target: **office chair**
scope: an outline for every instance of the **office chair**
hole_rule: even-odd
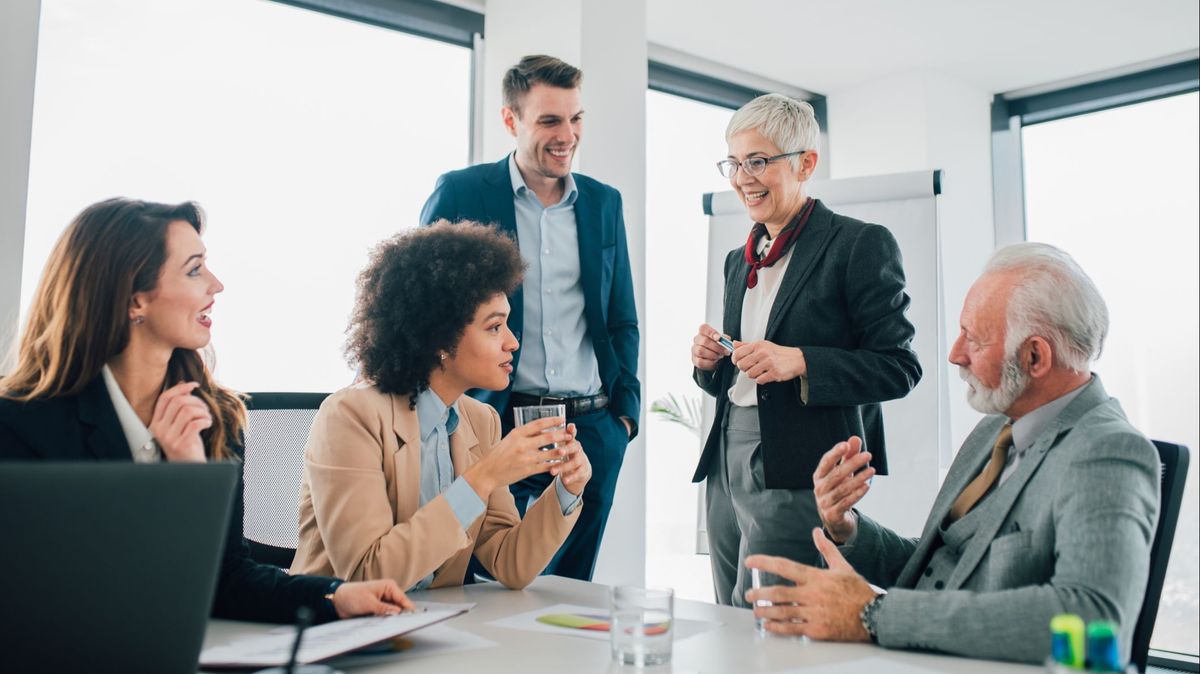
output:
[[[1185,446],[1156,440],[1152,441],[1159,453],[1161,465],[1161,489],[1159,518],[1150,553],[1150,570],[1143,605],[1137,620],[1132,642],[1131,660],[1140,672],[1145,672],[1147,666],[1149,645],[1156,619],[1171,550],[1182,502],[1190,454]]]
[[[298,542],[298,499],[304,463],[304,448],[314,418],[327,393],[251,393],[247,402],[248,420],[245,436],[244,467],[244,536],[250,545],[252,558],[259,562],[286,568],[290,567]]]

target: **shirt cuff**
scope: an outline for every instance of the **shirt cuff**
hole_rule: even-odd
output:
[[[809,392],[808,380],[806,375],[801,375],[799,378],[800,383],[799,384],[800,397],[802,404],[806,405],[808,404]]]
[[[581,497],[581,495],[574,495],[569,492],[562,483],[561,476],[556,476],[554,483],[556,493],[562,514],[566,516],[570,510]]]
[[[450,487],[443,493],[460,524],[464,530],[468,529],[478,517],[484,513],[486,507],[484,502],[465,479],[460,476],[454,480]]]

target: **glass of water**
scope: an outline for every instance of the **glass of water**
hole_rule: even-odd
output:
[[[674,591],[670,589],[649,589],[627,586],[618,586],[610,589],[610,633],[612,656],[616,662],[640,667],[670,663],[673,635],[673,609]]]
[[[536,420],[549,417],[561,417],[565,419],[566,409],[565,404],[551,404],[547,405],[519,406],[513,408],[515,426],[519,427]],[[546,429],[546,433],[565,429],[565,423]],[[555,449],[557,445],[553,442],[539,448],[544,451]],[[561,459],[549,460],[548,463],[559,463]]]
[[[758,589],[775,586],[792,586],[795,584],[790,580],[778,575],[755,568],[750,568],[752,589]],[[767,636],[773,634],[767,631],[766,625],[770,620],[755,616],[755,626],[757,634],[761,636]],[[773,606],[773,602],[759,599],[754,602],[755,607]]]

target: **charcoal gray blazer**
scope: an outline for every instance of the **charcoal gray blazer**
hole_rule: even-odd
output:
[[[960,560],[942,590],[913,590],[937,543],[939,527],[959,493],[982,469],[1007,417],[990,415],[976,426],[955,458],[919,539],[904,538],[860,513],[856,537],[840,551],[871,583],[891,589],[875,613],[879,644],[889,647],[934,650],[972,657],[1041,663],[1050,652],[1049,621],[1057,613],[1077,613],[1086,620],[1110,620],[1120,625],[1122,661],[1127,660],[1148,577],[1150,548],[1159,514],[1159,457],[1152,443],[1128,423],[1117,400],[1109,397],[1096,375],[1091,382],[1038,437],[1013,474],[985,499],[1002,499],[987,508],[993,514],[963,546]]]
[[[802,401],[799,379],[756,386],[766,489],[812,489],[812,475],[821,456],[837,443],[854,434],[862,438],[878,474],[887,474],[882,415],[878,403],[905,396],[919,381],[923,372],[910,343],[916,331],[904,314],[909,305],[900,250],[892,233],[884,227],[837,215],[817,199],[804,230],[798,236],[767,323],[765,339],[779,345],[801,348],[808,366],[808,402]],[[720,422],[729,403],[727,393],[738,370],[724,357],[713,372],[694,370],[694,379],[702,389],[716,398],[716,416],[692,481],[699,482],[707,477],[721,440]],[[725,295],[722,331],[740,341],[743,302],[749,270],[742,247],[729,252],[725,264]]]

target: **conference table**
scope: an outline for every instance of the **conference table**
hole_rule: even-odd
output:
[[[407,636],[416,646],[411,651],[385,655],[344,657],[332,663],[348,674],[400,673],[407,674],[476,672],[480,674],[537,673],[577,674],[585,672],[666,674],[673,673],[745,674],[763,672],[802,672],[812,667],[824,673],[859,670],[872,664],[871,671],[886,674],[893,671],[956,674],[1030,674],[1043,671],[1042,667],[885,649],[869,644],[841,644],[755,634],[752,611],[689,600],[675,600],[675,618],[721,624],[703,632],[675,640],[671,664],[641,668],[612,662],[608,641],[521,630],[489,623],[511,616],[561,604],[568,604],[604,608],[608,603],[609,586],[553,576],[541,576],[523,591],[510,591],[495,582],[411,593],[413,600],[446,603],[476,603],[473,609],[442,624],[458,633],[493,642],[494,646],[424,655],[420,654],[421,629]],[[277,626],[212,619],[206,632],[205,647],[221,645],[238,638],[265,633]]]

